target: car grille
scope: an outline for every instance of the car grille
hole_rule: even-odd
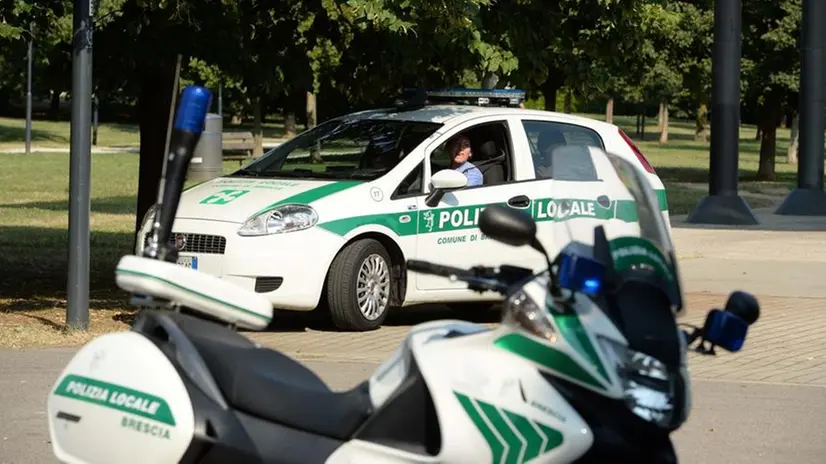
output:
[[[258,293],[265,293],[273,291],[279,289],[283,282],[283,277],[257,277],[255,283],[255,291]]]
[[[172,246],[175,246],[176,236],[183,235],[185,239],[185,244],[184,249],[179,251],[187,253],[210,254],[224,254],[226,245],[226,238],[221,236],[213,235],[187,233],[185,234],[173,234],[169,241]],[[144,246],[148,245],[151,236],[147,234],[144,240]]]

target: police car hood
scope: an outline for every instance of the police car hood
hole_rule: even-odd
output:
[[[222,177],[191,187],[182,193],[176,217],[184,219],[195,219],[242,223],[255,214],[279,204],[309,204],[361,183],[356,181],[305,180],[301,179],[257,179]]]

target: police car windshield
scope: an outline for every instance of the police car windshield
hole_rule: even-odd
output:
[[[237,177],[274,177],[355,179],[372,180],[378,178],[394,167],[424,140],[441,127],[441,123],[372,119],[339,119],[325,122],[314,128],[271,150],[249,165],[231,175]]]

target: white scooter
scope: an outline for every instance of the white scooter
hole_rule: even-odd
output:
[[[458,269],[409,260],[408,269],[462,281],[475,290],[505,294],[500,325],[493,329],[462,321],[435,321],[414,326],[403,342],[369,379],[349,391],[333,392],[307,367],[277,351],[258,346],[234,329],[262,330],[270,324],[273,310],[268,301],[218,278],[176,265],[169,235],[197,129],[185,132],[187,143],[168,162],[153,243],[146,256],[123,256],[116,270],[116,281],[142,310],[130,331],[99,336],[78,351],[60,376],[48,399],[48,421],[54,453],[62,463],[260,462],[265,463],[460,463],[677,462],[669,434],[685,422],[691,405],[685,349],[700,338],[701,351],[712,355],[714,345],[737,352],[760,311],[753,297],[736,291],[723,311],[713,309],[703,326],[690,335],[678,329],[676,318],[683,306],[672,247],[653,192],[632,164],[596,149],[591,152],[614,168],[602,180],[626,187],[616,201],[637,212],[636,232],[608,240],[605,227],[595,227],[592,244],[569,242],[542,274],[515,267]],[[488,237],[513,246],[529,245],[545,253],[535,236],[537,224],[519,211],[493,205],[482,213],[479,226]]]

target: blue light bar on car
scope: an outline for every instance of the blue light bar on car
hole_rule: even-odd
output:
[[[483,106],[498,106],[519,107],[525,98],[525,91],[516,89],[482,89],[460,88],[446,88],[442,89],[406,89],[404,93],[406,98],[411,99],[426,99],[427,104],[459,104]]]

